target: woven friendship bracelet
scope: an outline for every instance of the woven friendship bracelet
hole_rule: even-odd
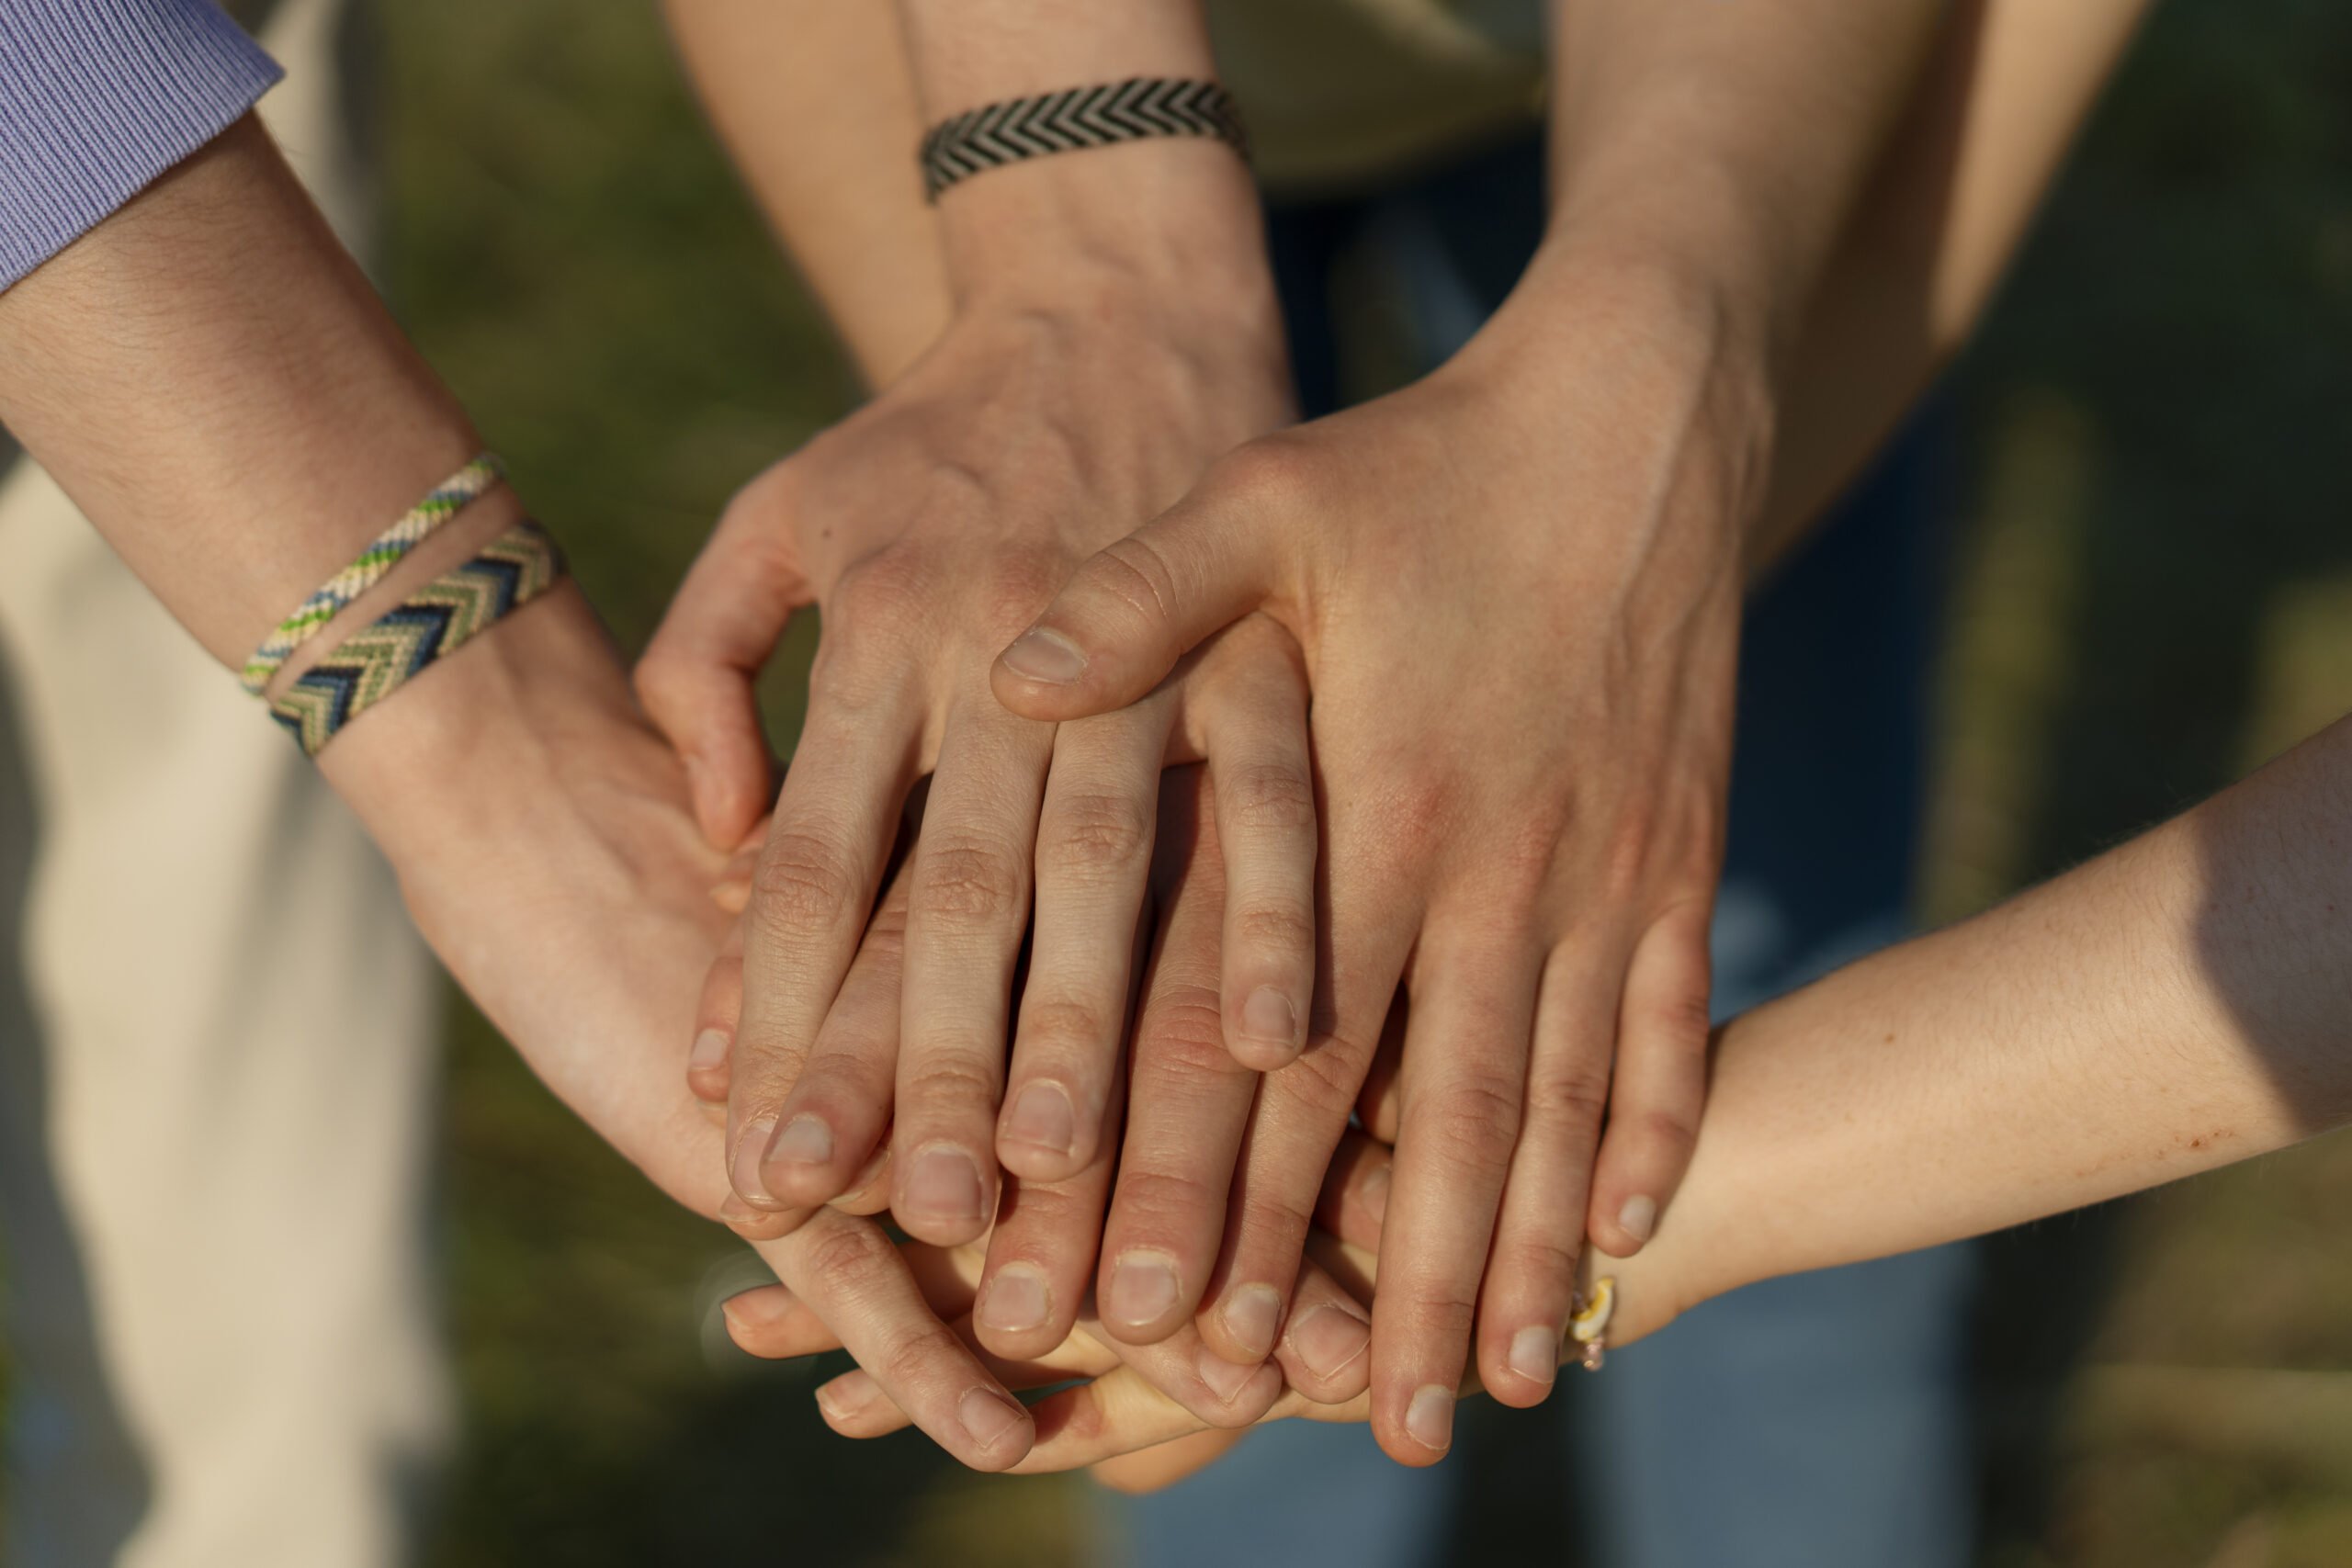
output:
[[[258,697],[289,656],[415,547],[501,479],[503,470],[500,458],[484,452],[427,493],[417,504],[367,546],[351,564],[314,592],[267,637],[243,667],[239,679],[248,693]]]
[[[1247,155],[1246,138],[1237,108],[1226,92],[1213,82],[1156,78],[1136,78],[1114,84],[1070,89],[986,106],[942,122],[924,136],[920,155],[929,197],[934,200],[943,190],[975,174],[1025,159],[1156,137],[1196,136],[1221,139]]]
[[[272,705],[272,715],[296,739],[307,756],[313,757],[346,725],[408,681],[560,580],[566,568],[560,548],[538,524],[526,519],[506,531],[471,559],[419,590],[399,606],[347,638],[290,685]]]

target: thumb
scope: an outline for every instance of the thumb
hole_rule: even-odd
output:
[[[994,693],[1007,709],[1030,719],[1060,722],[1118,709],[1148,694],[1193,646],[1259,606],[1273,592],[1270,517],[1261,507],[1240,504],[1221,468],[1172,509],[1086,560],[1038,620],[1001,655],[990,674]]]
[[[781,494],[782,467],[755,479],[730,504],[680,587],[635,672],[636,688],[650,717],[681,755],[687,773],[697,820],[709,842],[725,850],[735,847],[767,808],[773,795],[769,756],[757,705],[754,682],[793,613],[812,601]]]

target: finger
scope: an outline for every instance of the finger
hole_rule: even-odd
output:
[[[1220,987],[1226,1038],[1238,1061],[1259,1071],[1274,1071],[1293,1061],[1303,1047],[1315,982],[1317,814],[1307,741],[1306,687],[1293,639],[1263,616],[1252,616],[1223,634],[1195,680],[1204,689],[1186,701],[1187,715],[1197,714],[1213,791],[1226,886]]]
[[[1709,900],[1701,897],[1679,904],[1652,923],[1635,947],[1621,1003],[1606,1129],[1593,1172],[1588,1234],[1604,1251],[1622,1258],[1645,1244],[1689,1165],[1706,1094],[1709,1051]]]
[[[1246,1133],[1231,1203],[1233,1219],[1218,1262],[1213,1304],[1200,1314],[1204,1333],[1221,1345],[1255,1299],[1289,1300],[1327,1171],[1350,1120],[1397,989],[1397,978],[1419,921],[1418,898],[1372,854],[1354,855],[1337,849],[1328,862],[1328,945],[1319,961],[1317,1011],[1311,1020],[1308,1047],[1294,1063],[1262,1078]],[[1348,841],[1335,832],[1335,847]]]
[[[922,716],[913,689],[898,687],[875,701],[845,700],[832,682],[813,677],[810,713],[763,846],[744,919],[743,1008],[729,1062],[728,1168],[736,1194],[757,1208],[783,1203],[765,1190],[760,1172],[782,1108],[861,945],[899,825],[899,807],[911,781]]]
[[[1168,900],[1135,1032],[1126,1127],[1116,1190],[1103,1234],[1097,1300],[1107,1331],[1128,1346],[1148,1345],[1178,1330],[1202,1298],[1225,1230],[1231,1180],[1258,1077],[1238,1064],[1225,1047],[1216,986],[1222,901],[1214,825],[1202,815],[1200,776],[1190,770],[1170,775],[1159,830],[1162,861],[1183,868]],[[1234,1345],[1236,1362],[1260,1363],[1275,1342],[1282,1296],[1250,1301],[1255,1354]]]
[[[918,1426],[968,1467],[1000,1471],[1017,1461],[1030,1448],[1035,1429],[1027,1412],[981,1364],[972,1350],[929,1309],[905,1261],[877,1224],[821,1209],[790,1236],[758,1247],[780,1280],[839,1334],[844,1347]]]
[[[636,686],[647,713],[684,761],[698,823],[712,845],[729,849],[740,840],[772,798],[768,755],[755,694],[755,681],[792,614],[813,600],[794,544],[788,500],[791,469],[781,464],[760,476],[732,500],[684,581],[635,671]]]
[[[950,712],[915,851],[903,984],[903,1039],[898,1064],[893,1214],[909,1235],[941,1246],[970,1241],[984,1232],[998,1205],[996,1129],[1005,1066],[1013,971],[1028,920],[1035,831],[1054,737],[1051,728],[1010,717],[977,699]]]
[[[840,1339],[811,1309],[781,1283],[743,1291],[721,1303],[722,1316],[731,1341],[746,1353],[763,1359],[788,1359],[841,1349]]]
[[[1102,1156],[1114,1097],[1111,1087],[1131,1006],[1140,913],[1146,897],[1163,758],[1173,711],[1170,702],[1157,696],[1132,709],[1057,728],[1037,831],[1034,932],[1005,1100],[994,1146],[1005,1168],[1028,1179],[1052,1181],[1069,1178]]]
[[[1090,1468],[1090,1475],[1098,1484],[1123,1495],[1140,1495],[1156,1492],[1186,1478],[1227,1455],[1246,1433],[1212,1428],[1134,1453],[1098,1462]]]
[[[990,675],[996,695],[1011,711],[1036,720],[1067,720],[1109,711],[1136,702],[1155,688],[1190,648],[1261,604],[1273,590],[1275,529],[1266,513],[1283,505],[1274,490],[1286,465],[1276,439],[1251,443],[1225,458],[1176,506],[1084,562],[1046,611],[998,659]]]
[[[1077,1175],[1057,1183],[1008,1176],[995,1227],[991,1234],[974,1314],[978,1337],[991,1352],[1014,1358],[1040,1356],[1069,1336],[1083,1309],[1111,1188],[1122,1077],[1114,1076],[1111,1085],[1113,1123],[1094,1162]]]
[[[1013,1473],[1044,1473],[1092,1464],[1183,1438],[1205,1428],[1203,1421],[1156,1387],[1133,1366],[1123,1366],[1084,1384],[1049,1395],[1031,1409],[1039,1437],[1028,1458],[1013,1468]],[[1293,1390],[1280,1395],[1261,1421],[1306,1416],[1316,1419],[1363,1420],[1363,1399],[1335,1406],[1319,1405]]]
[[[968,1322],[951,1325],[956,1333],[972,1346],[979,1363],[1008,1390],[1026,1391],[1110,1372],[1119,1365],[1116,1357],[1085,1336],[1075,1337],[1049,1355],[1031,1360],[995,1358],[973,1342]],[[813,1391],[829,1427],[845,1438],[868,1438],[888,1435],[910,1424],[908,1416],[886,1393],[878,1380],[860,1367],[835,1377]]]
[[[875,1158],[891,1115],[899,1041],[904,938],[910,896],[909,873],[903,867],[876,908],[853,964],[777,1116],[758,1171],[763,1189],[787,1204],[812,1207],[850,1193]]]
[[[1400,1084],[1402,1117],[1383,1231],[1382,1280],[1374,1315],[1373,1425],[1384,1451],[1408,1466],[1432,1464],[1451,1448],[1454,1404],[1470,1352],[1476,1306],[1511,1151],[1519,1141],[1539,963],[1523,936],[1510,931],[1433,919],[1416,953]]]
[[[1607,1095],[1623,952],[1605,942],[1571,940],[1554,951],[1545,965],[1537,1003],[1523,1131],[1511,1160],[1479,1313],[1478,1363],[1481,1379],[1500,1402],[1523,1407],[1540,1402],[1554,1387],[1561,1343],[1574,1303],[1576,1266],[1582,1246],[1590,1174]]]
[[[1371,1311],[1311,1260],[1302,1266],[1275,1358],[1289,1386],[1319,1404],[1340,1404],[1364,1393],[1370,1379]]]
[[[1377,1254],[1391,1182],[1392,1149],[1371,1136],[1351,1130],[1344,1135],[1329,1167],[1315,1213],[1315,1223],[1320,1229],[1348,1244]]]
[[[687,1062],[688,1089],[700,1102],[723,1109],[729,1093],[729,1064],[741,1010],[742,987],[742,928],[740,919],[729,931],[706,976],[696,1004],[695,1029]]]

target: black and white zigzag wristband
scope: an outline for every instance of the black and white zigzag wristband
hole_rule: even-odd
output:
[[[1159,78],[1136,78],[1114,84],[1076,88],[989,105],[942,122],[925,135],[920,155],[929,197],[935,200],[941,191],[974,175],[1025,159],[1156,137],[1205,137],[1222,140],[1247,155],[1247,141],[1237,108],[1227,93],[1214,82]]]

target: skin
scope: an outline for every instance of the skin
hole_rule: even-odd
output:
[[[1613,1232],[1616,1246],[1635,1245],[1624,1223],[1628,1188],[1662,1204],[1685,1146],[1701,1085],[1695,1076],[1702,1027],[1704,900],[1712,877],[1724,721],[1728,583],[1785,548],[1892,421],[1892,410],[1928,378],[1985,302],[2074,128],[2143,7],[2139,0],[2100,0],[2059,14],[2018,0],[1973,0],[1951,8],[1928,68],[1825,266],[1815,256],[1841,191],[1851,189],[1868,135],[1824,138],[1827,163],[1740,168],[1738,155],[1749,140],[1769,151],[1795,133],[1784,116],[1801,110],[1810,135],[1823,117],[1874,125],[1887,111],[1883,104],[1849,102],[1826,107],[1804,96],[1805,83],[1776,85],[1771,69],[1748,78],[1752,91],[1736,107],[1757,134],[1717,141],[1709,192],[1770,196],[1769,221],[1747,212],[1749,253],[1770,276],[1775,266],[1782,280],[1775,286],[1750,278],[1744,297],[1733,280],[1687,275],[1672,265],[1677,254],[1737,254],[1741,243],[1702,243],[1703,220],[1739,224],[1741,213],[1702,199],[1681,211],[1652,211],[1649,190],[1683,187],[1644,178],[1646,162],[1711,129],[1647,114],[1638,84],[1688,64],[1730,73],[1749,70],[1739,40],[1692,36],[1683,8],[1659,7],[1654,14],[1587,7],[1566,21],[1563,50],[1593,62],[1580,76],[1563,62],[1570,86],[1558,160],[1581,204],[1563,202],[1575,243],[1555,243],[1529,295],[1553,298],[1506,315],[1511,333],[1540,339],[1545,321],[1566,313],[1638,323],[1616,341],[1594,345],[1566,341],[1559,354],[1583,376],[1565,376],[1540,354],[1514,355],[1474,344],[1476,374],[1453,373],[1413,393],[1419,402],[1370,412],[1320,447],[1314,439],[1268,444],[1285,447],[1281,460],[1257,461],[1235,483],[1234,510],[1278,513],[1291,502],[1299,514],[1378,513],[1396,494],[1408,494],[1442,514],[1446,498],[1412,488],[1415,446],[1446,457],[1421,468],[1501,471],[1542,449],[1551,428],[1525,415],[1557,386],[1581,382],[1638,402],[1656,416],[1639,427],[1665,439],[1650,458],[1657,472],[1682,475],[1680,500],[1668,507],[1719,525],[1711,539],[1701,527],[1681,530],[1654,517],[1647,555],[1611,556],[1608,526],[1640,513],[1641,497],[1617,499],[1596,509],[1599,547],[1579,556],[1588,576],[1568,600],[1622,597],[1629,627],[1644,603],[1688,634],[1680,668],[1646,690],[1622,690],[1590,717],[1617,739],[1579,752],[1633,759],[1612,778],[1583,779],[1573,799],[1548,806],[1566,870],[1555,879],[1592,873],[1574,844],[1607,839],[1606,825],[1624,821],[1631,802],[1663,805],[1653,839],[1680,854],[1651,854],[1665,866],[1644,868],[1638,852],[1632,903],[1648,900],[1664,908],[1627,954],[1621,908],[1591,933],[1601,960],[1579,967],[1553,957],[1546,995],[1596,998],[1581,1010],[1581,1021],[1552,1035],[1585,1038],[1588,1048],[1566,1079],[1555,1071],[1532,1085],[1537,1114],[1567,1126],[1569,1151],[1550,1168],[1516,1171],[1505,1201],[1509,1249],[1481,1257],[1473,1247],[1442,1262],[1433,1340],[1466,1314],[1466,1281],[1484,1262],[1517,1260],[1520,1313],[1555,1325],[1565,1312],[1567,1253],[1543,1238],[1537,1209],[1570,1210],[1579,1203],[1604,1092],[1618,1097],[1611,1143],[1589,1205],[1598,1229]],[[1209,1345],[1245,1364],[1263,1354],[1269,1329],[1258,1306],[1270,1298],[1304,1225],[1302,1193],[1320,1172],[1319,1142],[1337,1135],[1355,1067],[1292,1070],[1297,1102],[1284,1115],[1315,1122],[1295,1156],[1265,1181],[1263,1162],[1238,1183],[1150,1164],[1140,1171],[1134,1202],[1125,1189],[1114,1208],[1100,1287],[1110,1301],[1124,1251],[1173,1258],[1179,1278],[1175,1304],[1156,1318],[1114,1325],[1123,1344],[1146,1343],[1184,1321],[1183,1312],[1205,1296],[1205,1309],[1193,1320]],[[1790,277],[1816,271],[1824,280],[1792,344],[1771,344],[1792,334],[1753,326],[1747,358],[1758,341],[1781,349],[1776,458],[1768,500],[1742,540],[1721,526],[1724,519],[1752,512],[1759,480],[1727,484],[1738,428],[1758,423],[1759,393],[1736,333],[1689,329],[1695,299],[1703,328],[1741,319],[1728,304],[1754,295],[1803,296]],[[886,220],[872,210],[904,200],[901,182],[754,184],[786,236],[854,227],[875,232],[919,232],[920,211]],[[1413,1086],[1421,1105],[1470,1107],[1449,1117],[1464,1150],[1510,1148],[1521,1102],[1506,1072],[1484,1063],[1484,1077],[1425,1052]],[[1238,1093],[1209,1100],[1137,1098],[1128,1138],[1146,1136],[1145,1150],[1234,1147],[1232,1128],[1248,1103]],[[1492,850],[1408,820],[1422,867],[1449,848],[1457,852],[1455,873],[1442,890],[1476,911],[1498,893],[1524,900],[1525,890],[1495,878]],[[1549,1388],[1549,1361],[1528,1346],[1523,1376],[1508,1365],[1521,1340],[1535,1341],[1537,1324],[1493,1325],[1484,1336],[1482,1367],[1513,1403],[1532,1403]],[[1437,1197],[1417,1204],[1424,1229],[1440,1234],[1481,1235],[1481,1213],[1492,1214],[1492,1169],[1437,1182]],[[1238,1191],[1272,1194],[1273,1240],[1246,1258],[1231,1247],[1227,1207]],[[825,268],[803,257],[813,280],[853,344],[878,334],[870,296],[830,287]],[[914,95],[894,79],[886,48],[858,53],[872,73],[863,102],[906,105]],[[1355,608],[1364,627],[1443,625],[1443,615],[1419,604]],[[1396,866],[1372,866],[1374,897],[1359,898],[1364,867],[1327,872],[1352,903],[1383,908],[1379,895],[1395,884]],[[1605,491],[1582,477],[1527,471],[1532,499],[1520,508],[1536,513],[1555,487]],[[1235,944],[1228,942],[1221,999],[1228,1035],[1242,1061],[1252,1058],[1235,1035]],[[1513,786],[1521,799],[1574,775],[1566,764],[1526,770]],[[1534,718],[1487,711],[1486,728],[1557,729],[1555,702]],[[892,302],[899,318],[942,320],[949,302],[910,295]],[[670,733],[690,750],[715,728],[702,715],[682,712]],[[1012,1066],[1012,1104],[1036,1062],[1025,1022]],[[1280,1143],[1283,1127],[1268,1130],[1263,1100],[1250,1131],[1252,1157]],[[1081,961],[1108,972],[1092,984],[1100,996],[1125,968],[1109,947]],[[1464,822],[1526,821],[1514,805],[1453,813]],[[1328,987],[1362,933],[1332,940],[1323,983]],[[1355,1007],[1358,1059],[1376,1028],[1374,1000]],[[1542,580],[1506,550],[1482,565],[1517,579]],[[1358,682],[1375,691],[1417,689],[1414,670]],[[1441,953],[1415,951],[1414,966],[1430,972],[1423,998],[1439,986]],[[1596,1080],[1609,1064],[1593,1043],[1617,1030],[1613,1083]],[[739,118],[718,103],[732,90],[727,82],[703,81],[723,125]],[[1713,584],[1696,613],[1685,601],[1693,573]],[[1394,802],[1377,802],[1361,821],[1394,827]],[[1481,953],[1510,950],[1524,934],[1506,930],[1500,942],[1472,942]],[[1914,44],[1862,39],[1894,62]],[[1020,1170],[1023,1151],[1001,1137],[999,1152],[1009,1169]],[[1604,473],[1623,453],[1597,448],[1587,459]],[[1508,694],[1517,689],[1510,674],[1469,684]],[[1407,650],[1417,663],[1445,671],[1423,643]],[[920,122],[887,130],[893,148],[910,141]],[[771,95],[769,118],[780,130],[790,102]],[[1717,396],[1691,396],[1693,376],[1713,378]],[[1586,690],[1607,690],[1608,669],[1580,678]],[[1484,463],[1454,462],[1451,454],[1494,448]],[[1448,591],[1475,581],[1475,560],[1446,583]],[[1421,814],[1444,790],[1423,780]],[[1354,989],[1386,1007],[1377,981]],[[1317,462],[1335,473],[1327,491],[1311,471]],[[1610,975],[1623,965],[1623,991],[1612,999]],[[1514,373],[1543,384],[1510,393]],[[1781,67],[1790,57],[1768,46],[1761,58]],[[1623,246],[1632,246],[1644,264],[1628,271]],[[1408,889],[1403,902],[1428,901],[1430,888]],[[1062,1258],[1076,1253],[1079,1238],[1064,1238]],[[1713,482],[1691,482],[1688,472],[1713,473]],[[1318,720],[1334,694],[1318,691]],[[1019,1337],[1023,1353],[1035,1349],[1035,1335]],[[917,269],[894,263],[883,270],[903,276]],[[1412,733],[1410,725],[1387,725],[1392,736]],[[1041,920],[1056,901],[1040,893]],[[1586,159],[1586,146],[1616,153]],[[1831,40],[1856,47],[1856,38]]]
[[[247,117],[0,296],[0,418],[45,465],[141,576],[209,651],[231,667],[369,536],[481,446],[461,411],[401,337],[256,124]],[[384,848],[434,948],[551,1087],[671,1194],[703,1215],[726,1216],[718,1128],[686,1091],[677,1043],[728,920],[707,892],[724,866],[695,829],[678,761],[636,710],[614,649],[576,591],[565,586],[503,620],[358,718],[322,753],[322,770]],[[871,1222],[830,1211],[759,1248],[944,1447],[980,1469],[1003,1469],[1026,1452],[1034,1429],[1024,1411],[928,1309],[885,1234]],[[476,509],[388,576],[382,592],[397,599],[512,513],[512,497]],[[332,639],[366,619],[357,605],[325,634]]]
[[[1764,512],[1780,360],[1932,38],[1938,6],[1582,0],[1555,12],[1554,215],[1544,248],[1498,316],[1445,367],[1400,393],[1237,449],[1172,509],[1094,558],[996,666],[994,691],[1011,711],[1045,721],[1110,712],[1151,688],[1183,649],[1238,614],[1262,610],[1297,636],[1307,663],[1329,870],[1329,968],[1306,1056],[1271,1076],[1256,1107],[1219,1309],[1262,1285],[1283,1294],[1320,1183],[1399,990],[1409,998],[1387,1280],[1375,1318],[1374,1428],[1392,1458],[1430,1464],[1451,1447],[1453,1397],[1470,1355],[1498,1397],[1525,1405],[1547,1395],[1570,1304],[1577,1222],[1617,1251],[1639,1247],[1679,1178],[1703,1097],[1708,935],[1728,777],[1734,667],[1750,530]]]
[[[1884,951],[1731,1021],[1715,1040],[1710,1102],[1676,1212],[1637,1257],[1589,1253],[1584,1273],[1616,1280],[1611,1345],[1635,1341],[1711,1297],[1765,1278],[1891,1255],[2057,1213],[2257,1156],[2352,1122],[2352,1025],[2341,983],[2352,948],[2352,720],[2347,718],[2185,816],[1973,919]],[[1126,1472],[1131,1483],[1170,1479],[1230,1446],[1084,1336],[1038,1360],[1038,1373],[1095,1379],[1036,1406],[1041,1439],[1023,1468],[1057,1469],[1167,1442],[1170,1453]],[[1330,1172],[1317,1215],[1326,1274],[1358,1302],[1370,1293],[1385,1236],[1378,1190],[1391,1159],[1379,1143],[1354,1134]],[[808,1354],[826,1335],[814,1314],[775,1289],[729,1304],[732,1332],[757,1354]],[[1266,1418],[1364,1419],[1371,1400],[1317,1401],[1294,1389],[1270,1406]],[[979,1261],[972,1252],[921,1258],[926,1291],[951,1306]],[[1202,859],[1185,875],[1214,876],[1214,863]]]

